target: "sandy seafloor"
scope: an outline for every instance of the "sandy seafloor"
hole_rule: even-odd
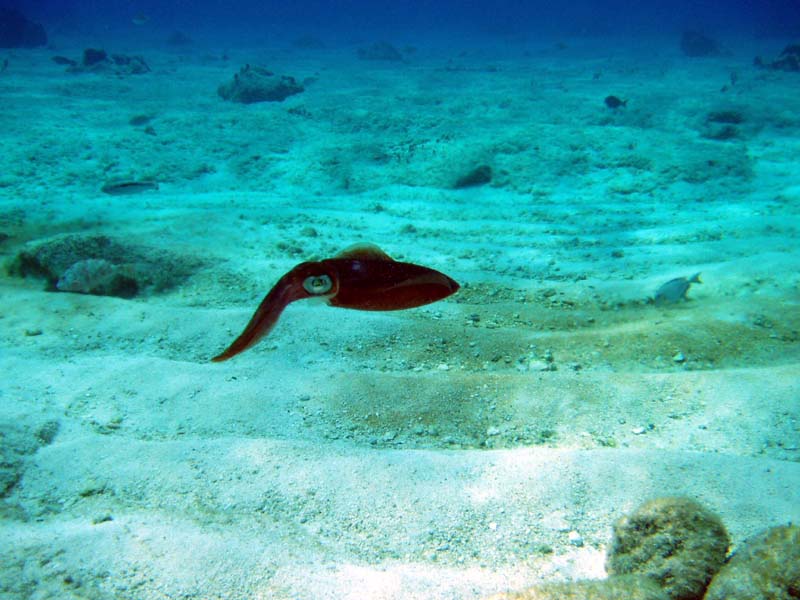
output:
[[[45,291],[43,281],[2,274],[0,425],[10,486],[1,502],[0,593],[5,598],[131,598],[462,599],[549,581],[602,576],[613,520],[656,495],[688,495],[721,515],[736,545],[762,529],[800,519],[800,165],[800,74],[755,70],[752,54],[777,54],[787,41],[767,41],[715,59],[689,60],[669,38],[660,43],[497,41],[495,46],[419,47],[403,64],[360,61],[353,46],[310,51],[286,46],[248,50],[147,48],[105,42],[107,50],[143,55],[154,71],[141,77],[66,73],[49,56],[78,54],[94,39],[46,50],[4,52],[10,67],[0,75],[0,224],[2,257],[8,264],[26,243],[66,233],[97,234],[203,261],[203,267],[171,290],[125,299]],[[398,313],[363,313],[307,303],[292,304],[269,339],[228,363],[207,362],[234,338],[277,277],[302,260],[328,257],[353,243],[369,241],[395,257],[440,269],[463,284],[457,296],[423,308]],[[245,62],[311,81],[305,92],[278,103],[243,105],[222,102],[215,90]],[[678,306],[658,307],[645,301],[663,281],[701,271],[703,279]],[[105,181],[150,178],[161,183],[156,193],[117,197],[99,192]],[[744,116],[731,140],[710,139],[709,113],[728,110]],[[457,178],[481,163],[493,167],[493,183],[465,190],[451,189]],[[602,103],[608,93],[629,99],[628,108],[613,112]],[[149,131],[128,123],[136,115],[152,116]]]

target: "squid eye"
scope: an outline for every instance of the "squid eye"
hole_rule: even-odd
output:
[[[309,293],[313,295],[319,295],[324,294],[331,290],[333,285],[331,278],[327,275],[319,275],[317,276],[311,276],[305,279],[303,283],[303,288]]]

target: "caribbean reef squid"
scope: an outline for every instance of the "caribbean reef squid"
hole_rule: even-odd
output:
[[[225,351],[211,359],[215,362],[225,361],[253,346],[273,329],[284,309],[292,302],[308,298],[324,298],[330,306],[369,311],[387,311],[409,309],[432,303],[454,294],[460,288],[458,283],[439,271],[423,266],[394,260],[375,245],[357,245],[346,250],[332,258],[299,264],[282,276],[262,301],[243,331]]]

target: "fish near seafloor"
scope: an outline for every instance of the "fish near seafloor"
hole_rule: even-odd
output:
[[[655,294],[655,300],[656,304],[661,304],[674,303],[683,300],[687,300],[687,293],[693,283],[702,283],[699,272],[689,278],[683,277],[673,279],[665,283],[659,287]]]
[[[51,61],[59,65],[68,66],[77,66],[78,62],[70,58],[58,55],[51,57]]]
[[[618,97],[613,95],[608,95],[604,100],[605,105],[612,109],[616,109],[622,107],[626,107],[628,100],[623,100]]]
[[[156,191],[160,188],[156,182],[148,181],[130,181],[128,182],[106,183],[101,189],[102,192],[110,195],[122,196],[120,195],[133,195],[151,191]]]

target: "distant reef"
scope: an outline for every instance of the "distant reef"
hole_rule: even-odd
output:
[[[361,60],[384,61],[403,61],[402,54],[392,45],[384,41],[373,43],[371,46],[359,48],[357,51],[358,56]]]
[[[47,45],[47,36],[43,26],[30,20],[17,10],[12,9],[0,8],[0,48],[32,48]]]
[[[74,73],[92,72],[97,73],[112,73],[120,76],[142,74],[150,72],[150,68],[145,61],[143,57],[138,55],[132,56],[120,54],[108,54],[104,49],[88,48],[83,51],[83,56],[80,62],[64,56],[55,56],[51,58],[55,63],[67,66],[67,71]]]
[[[795,43],[786,46],[781,53],[778,58],[770,61],[766,61],[762,58],[758,56],[754,59],[754,65],[758,67],[784,71],[800,72],[800,44]]]
[[[701,32],[689,30],[682,33],[680,44],[681,50],[685,56],[692,57],[705,57],[718,55],[722,53],[720,43]]]

